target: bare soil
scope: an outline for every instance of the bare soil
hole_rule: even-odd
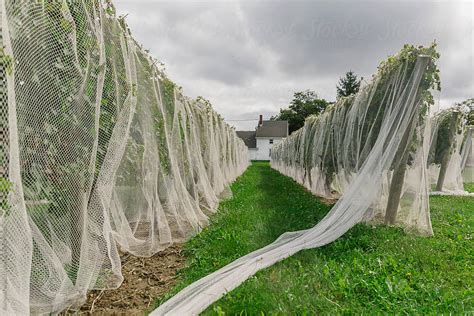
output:
[[[318,195],[319,200],[324,204],[330,206],[334,205],[339,200],[336,198],[327,198],[319,196]]]
[[[85,315],[143,315],[146,311],[158,297],[169,291],[176,284],[176,275],[177,271],[185,266],[185,258],[182,253],[182,245],[177,244],[170,247],[148,258],[141,258],[133,256],[129,254],[122,254],[122,271],[124,278],[122,285],[118,289],[112,290],[101,290],[90,291],[88,294],[87,302],[82,306],[78,314]]]

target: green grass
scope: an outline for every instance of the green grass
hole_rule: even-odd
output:
[[[474,194],[474,183],[465,183],[464,185],[464,189],[469,192],[473,192]]]
[[[408,313],[412,314],[463,313],[474,311],[474,276],[473,272],[474,260],[472,235],[474,226],[474,199],[467,197],[436,196],[431,198],[431,214],[435,236],[430,238],[406,234],[400,229],[380,226],[375,228],[369,225],[359,224],[338,240],[322,248],[303,251],[273,266],[258,273],[210,307],[204,314],[294,314],[315,313],[330,314],[353,313],[357,314]],[[157,301],[157,305],[191,283],[240,257],[273,241],[284,232],[312,227],[331,209],[292,180],[271,169],[267,163],[254,163],[232,186],[234,198],[222,203],[210,226],[186,244],[187,267],[180,272],[178,286],[169,294]]]

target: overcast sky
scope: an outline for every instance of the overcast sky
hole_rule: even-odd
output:
[[[337,80],[350,69],[369,81],[379,62],[398,51],[405,43],[428,45],[436,38],[441,55],[439,66],[441,70],[442,92],[437,96],[439,104],[444,107],[474,96],[474,53],[473,26],[474,6],[472,1],[315,1],[298,0],[274,1],[216,1],[113,0],[119,15],[128,14],[126,20],[135,38],[159,60],[164,63],[169,77],[183,88],[185,94],[191,97],[203,96],[211,101],[214,108],[228,120],[256,119],[253,121],[228,121],[239,129],[254,129],[259,113],[267,119],[289,103],[294,92],[309,89],[316,91],[319,96],[331,101],[335,100]]]

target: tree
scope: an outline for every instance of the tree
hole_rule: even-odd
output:
[[[289,130],[290,134],[300,128],[304,125],[305,120],[308,116],[318,114],[324,111],[329,104],[329,102],[324,99],[320,99],[314,91],[310,90],[307,90],[294,93],[293,99],[290,103],[289,107],[285,109],[281,109],[279,114],[271,118],[273,120],[287,120],[289,123]]]
[[[360,85],[363,78],[359,79],[357,77],[352,71],[348,71],[343,78],[340,78],[339,83],[336,87],[337,89],[337,96],[338,98],[342,97],[346,97],[356,93],[360,90],[359,89]]]

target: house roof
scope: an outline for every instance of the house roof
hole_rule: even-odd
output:
[[[242,139],[247,147],[250,148],[256,148],[256,131],[236,131],[238,137]]]
[[[262,122],[262,125],[257,128],[256,133],[256,137],[287,137],[288,135],[288,121],[280,121],[266,120]]]

